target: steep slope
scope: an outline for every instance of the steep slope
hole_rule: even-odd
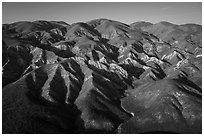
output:
[[[119,127],[118,131],[121,133],[158,133],[156,132],[163,133],[201,133],[202,120],[201,109],[202,104],[201,97],[202,90],[193,83],[184,78],[178,78],[180,79],[162,80],[158,81],[149,83],[142,85],[136,89],[132,90],[126,90],[130,95],[122,100],[122,104],[125,109],[133,113],[135,117],[133,117]]]
[[[50,21],[18,22],[10,24],[3,24],[2,49],[2,65],[3,69],[2,74],[2,127],[3,133],[201,133],[202,119],[202,36],[202,26],[194,24],[190,24],[178,25],[167,22],[161,22],[156,24],[152,24],[147,22],[138,22],[128,25],[117,21],[105,19],[95,19],[86,23],[80,22],[69,25],[67,23],[58,21]]]
[[[77,108],[72,104],[80,90],[80,84],[82,86],[83,74],[80,75],[80,69],[77,69],[78,65],[71,60],[68,60],[68,62],[63,62],[63,64],[55,64],[45,65],[27,74],[20,79],[14,83],[10,84],[3,89],[3,110],[2,114],[4,119],[3,122],[3,133],[73,133],[75,127],[73,123],[78,113]],[[75,67],[74,69],[71,67]]]

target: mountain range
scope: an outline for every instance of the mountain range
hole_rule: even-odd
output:
[[[117,133],[122,134],[145,133],[202,133],[202,26],[195,24],[187,24],[179,25],[166,22],[161,22],[154,24],[142,21],[128,24],[108,19],[97,19],[86,22],[79,22],[72,24],[68,24],[62,21],[50,21],[40,20],[32,22],[24,21],[7,24],[2,24],[2,132],[19,134],[32,133]]]

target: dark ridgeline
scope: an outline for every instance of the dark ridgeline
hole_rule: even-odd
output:
[[[3,70],[2,79],[2,125],[3,133],[116,133],[202,133],[202,30],[202,26],[194,24],[177,25],[166,22],[162,22],[155,24],[147,22],[137,22],[129,25],[115,21],[106,19],[97,19],[84,23],[75,23],[71,25],[64,22],[50,21],[18,22],[10,24],[3,24],[2,59]]]

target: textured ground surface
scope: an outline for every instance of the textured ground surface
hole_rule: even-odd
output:
[[[2,65],[3,69],[2,76],[3,81],[2,98],[2,123],[3,133],[202,133],[202,26],[194,24],[177,25],[166,22],[161,22],[156,24],[152,24],[147,22],[138,22],[128,25],[116,21],[104,19],[98,19],[83,23],[82,22],[69,25],[65,22],[47,21],[23,22],[18,22],[11,24],[3,24],[2,59]]]

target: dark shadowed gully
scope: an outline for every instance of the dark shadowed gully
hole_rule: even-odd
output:
[[[162,22],[155,24],[147,22],[137,22],[129,25],[112,20],[102,19],[97,19],[87,22],[74,23],[70,25],[64,22],[50,21],[18,22],[10,24],[3,24],[2,59],[3,74],[2,93],[2,127],[3,133],[14,133],[18,134],[33,133],[127,133],[202,133],[202,34],[202,26],[194,24],[177,25],[166,22]]]

